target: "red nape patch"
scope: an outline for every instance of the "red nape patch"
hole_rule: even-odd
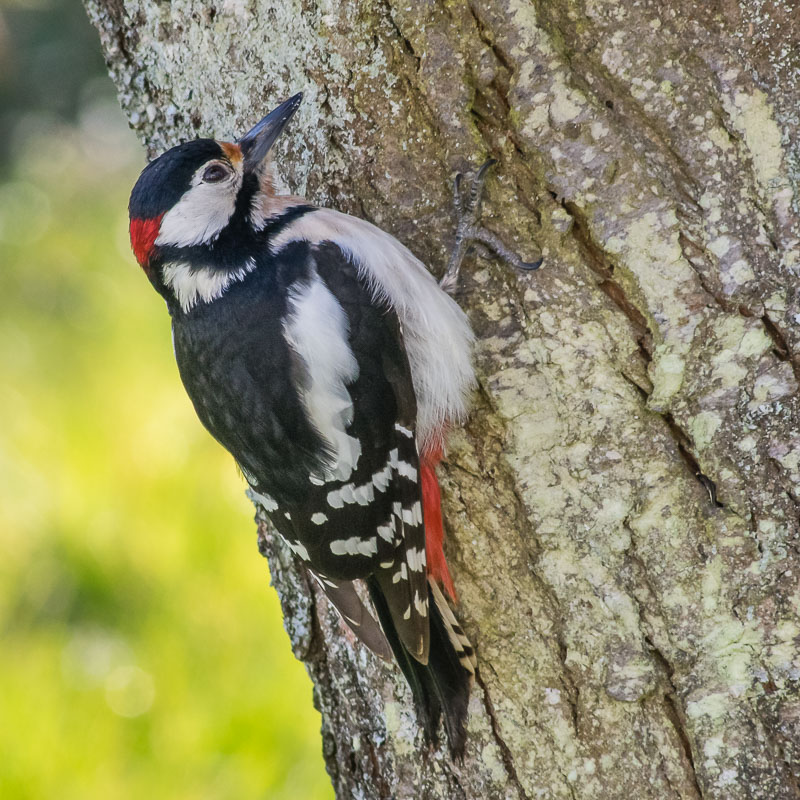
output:
[[[130,222],[130,236],[132,248],[137,261],[149,275],[149,261],[158,235],[163,214],[157,217],[149,219],[132,218]]]
[[[456,591],[446,561],[443,549],[444,535],[441,505],[441,495],[435,468],[442,456],[441,450],[438,446],[436,449],[421,454],[420,469],[422,500],[425,528],[427,567],[428,575],[438,582],[453,601],[457,602]]]

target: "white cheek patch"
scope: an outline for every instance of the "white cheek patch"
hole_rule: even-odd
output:
[[[162,246],[186,247],[210,242],[216,239],[229,222],[235,210],[237,194],[241,184],[241,177],[237,172],[229,179],[220,183],[203,183],[198,171],[193,178],[191,188],[187,190],[177,203],[163,217],[155,244]]]
[[[227,271],[204,267],[198,267],[185,262],[174,262],[165,264],[162,270],[163,281],[172,291],[183,311],[187,313],[199,302],[210,302],[222,296],[231,285],[242,280],[256,268],[256,262],[250,258],[240,269]]]

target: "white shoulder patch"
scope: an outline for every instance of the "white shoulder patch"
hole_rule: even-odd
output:
[[[234,283],[242,280],[255,269],[256,263],[251,258],[240,269],[228,271],[215,269],[208,267],[197,267],[184,262],[174,262],[165,264],[162,269],[162,274],[165,285],[170,288],[184,311],[188,312],[199,302],[210,302],[220,297]]]
[[[291,241],[304,240],[314,243],[334,241],[353,261],[377,298],[388,301],[400,320],[418,404],[417,429],[421,448],[439,444],[444,426],[449,422],[462,420],[466,414],[468,397],[475,384],[471,353],[474,336],[464,313],[451,297],[443,291],[421,261],[396,239],[370,223],[329,209],[318,209],[301,217],[286,227],[270,244],[272,251],[277,252]]]
[[[316,273],[310,281],[290,290],[288,304],[289,313],[284,324],[284,335],[289,345],[302,358],[308,372],[309,384],[301,390],[301,396],[311,422],[330,447],[333,462],[322,477],[326,480],[347,480],[355,469],[361,453],[361,443],[347,433],[346,428],[353,420],[353,404],[347,386],[358,378],[358,363],[349,345],[347,317],[340,304]]]

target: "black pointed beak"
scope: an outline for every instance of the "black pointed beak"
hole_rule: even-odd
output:
[[[303,97],[303,93],[298,93],[284,102],[265,117],[237,141],[244,156],[244,170],[253,170],[261,163],[299,106]]]

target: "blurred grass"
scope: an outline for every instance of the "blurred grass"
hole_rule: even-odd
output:
[[[43,115],[21,119],[15,136],[10,180],[0,185],[0,721],[0,795],[4,800],[153,798],[310,800],[334,796],[320,758],[319,717],[312,707],[311,684],[301,664],[293,660],[265,563],[257,553],[251,508],[232,461],[201,428],[181,387],[171,350],[168,314],[128,253],[126,199],[144,157],[121,119],[121,112],[107,101],[87,102],[77,128]]]

